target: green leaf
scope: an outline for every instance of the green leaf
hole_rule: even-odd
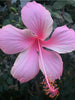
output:
[[[75,31],[75,23],[72,27]]]
[[[8,78],[8,74],[4,73],[2,76],[3,80],[6,80]]]
[[[13,7],[9,8],[12,10],[10,11],[14,11],[12,12],[17,13],[17,10]]]
[[[23,24],[21,16],[19,16],[19,24]]]
[[[5,91],[9,90],[8,89],[8,85],[7,84],[3,84],[5,85],[3,86]]]
[[[23,22],[22,21],[21,16],[19,16],[19,23]]]
[[[9,18],[10,20],[14,19],[14,14],[10,13]]]
[[[74,7],[75,7],[75,2],[71,5]]]
[[[55,2],[53,6],[54,9],[61,9],[68,3],[64,0],[59,0]]]
[[[0,92],[3,92],[3,88],[4,87],[0,86]]]
[[[20,28],[20,24],[16,24],[16,27]]]
[[[13,81],[10,77],[9,79],[8,77],[7,82],[9,85],[13,84]]]
[[[57,24],[54,20],[53,24],[53,28],[54,30],[57,26]]]
[[[67,22],[72,23],[73,23],[73,22],[72,18],[70,14],[66,12],[64,12],[63,15],[64,18]]]
[[[57,18],[62,19],[63,19],[61,15],[57,12],[52,12],[52,15]]]
[[[68,4],[69,4],[75,7],[75,0],[67,0]]]
[[[10,20],[6,19],[5,21],[4,19],[3,26],[4,26],[8,24],[10,24]]]

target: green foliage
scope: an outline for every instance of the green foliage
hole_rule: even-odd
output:
[[[63,15],[64,19],[69,23],[73,23],[73,22],[72,18],[70,14],[66,12],[64,12]]]
[[[10,11],[14,11],[12,12],[17,13],[17,10],[13,7],[9,8],[12,10]]]
[[[75,31],[75,23],[72,27]]]
[[[62,9],[67,3],[67,1],[65,0],[58,0],[53,4],[53,8],[56,9]]]
[[[57,0],[51,5],[44,5],[46,8],[47,9],[49,10],[51,14],[54,19],[54,23],[58,24],[55,26],[60,26],[61,24],[61,26],[65,24],[68,25],[70,25],[71,28],[75,21],[75,7],[74,9],[75,0]],[[54,27],[54,29],[55,29],[55,28]]]
[[[74,8],[75,6],[75,0],[67,0],[67,4],[69,4],[73,6]]]

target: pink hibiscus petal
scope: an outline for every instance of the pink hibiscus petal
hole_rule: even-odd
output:
[[[38,38],[44,39],[48,37],[52,31],[53,19],[52,21],[51,15],[48,10],[44,9],[46,8],[44,7],[40,4],[39,4],[34,1],[32,2],[28,2],[26,6],[24,6],[21,12],[21,14],[23,22],[27,27],[28,28],[34,33],[40,37]]]
[[[48,51],[42,48],[41,47],[42,58],[40,54],[39,58],[39,62],[40,68],[43,73],[46,77],[46,78],[47,78],[51,81],[53,81],[57,79],[60,79],[60,76],[62,76],[63,68],[63,63],[61,58],[60,55],[53,51]],[[46,76],[46,75],[47,75],[48,76]]]
[[[53,50],[59,53],[64,53],[73,52],[71,51],[75,50],[75,31],[71,29],[70,30],[67,26],[64,26],[56,28],[51,37],[48,41],[46,41],[42,42],[42,44],[43,46]]]
[[[11,72],[12,76],[21,82],[21,83],[26,82],[32,79],[38,74],[39,70],[38,58],[38,54],[35,48],[33,47],[31,47],[29,48],[23,52],[19,54],[19,55],[16,60],[13,67],[12,68]]]
[[[17,28],[11,25],[7,25],[1,29],[0,36],[0,44],[1,48],[5,53],[10,54],[15,54],[19,52],[23,51],[27,48],[32,44],[34,40],[33,37],[34,37],[32,33],[27,29],[23,29],[23,30]]]

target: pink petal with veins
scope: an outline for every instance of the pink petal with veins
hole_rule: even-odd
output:
[[[35,48],[36,47],[31,46],[33,47],[28,48],[28,49],[21,53],[20,53],[15,62],[12,68],[11,72],[12,76],[21,82],[21,83],[26,82],[32,79],[37,75],[39,71],[38,58],[38,54]]]
[[[25,50],[27,48],[32,44],[34,40],[33,37],[34,37],[32,33],[27,29],[23,29],[23,30],[17,28],[11,25],[7,25],[1,29],[0,36],[0,44],[1,48],[5,53],[10,54],[15,54],[19,52],[21,52]]]
[[[67,26],[64,26],[56,28],[51,37],[48,41],[43,41],[42,44],[44,47],[51,49],[59,53],[64,53],[73,52],[71,51],[75,50],[75,31],[73,29],[69,29]]]
[[[53,19],[52,21],[51,15],[49,11],[44,8],[46,7],[44,7],[40,4],[39,4],[34,1],[33,2],[29,2],[26,4],[27,5],[23,7],[21,13],[22,18],[23,22],[27,27],[28,28],[34,33],[40,37],[38,38],[45,39],[49,36],[52,31]]]
[[[46,74],[48,79],[51,81],[54,81],[56,79],[60,79],[61,75],[62,77],[63,67],[63,63],[61,58],[60,55],[53,51],[48,51],[42,48],[41,47],[42,59],[39,55],[39,60],[40,68],[44,75]],[[44,65],[42,65],[42,63],[43,61]]]

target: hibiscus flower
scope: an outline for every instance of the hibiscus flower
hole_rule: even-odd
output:
[[[21,13],[22,20],[24,24],[28,29],[19,29],[11,25],[7,25],[3,27],[0,30],[0,46],[2,51],[7,54],[15,54],[21,52],[17,58],[11,70],[11,75],[22,83],[27,82],[32,79],[38,74],[39,70],[41,70],[45,77],[46,82],[50,92],[53,95],[51,96],[55,96],[57,93],[58,92],[57,89],[56,89],[50,85],[50,82],[57,80],[55,79],[60,79],[61,75],[62,77],[63,68],[63,64],[61,56],[57,53],[67,53],[72,51],[75,50],[75,32],[71,29],[70,29],[66,26],[62,26],[55,29],[50,38],[51,39],[46,40],[50,35],[52,31],[53,25],[53,20],[52,20],[50,12],[43,7],[42,5],[37,3],[34,0],[33,2],[29,2],[22,8]]]

